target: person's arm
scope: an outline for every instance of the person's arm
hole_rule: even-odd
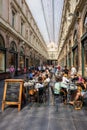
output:
[[[65,81],[68,82],[70,81],[66,78]]]
[[[67,88],[67,84],[66,86],[63,82],[61,82],[61,86],[59,87],[63,88]]]
[[[86,84],[84,84],[84,90],[86,90],[87,88],[86,89]]]

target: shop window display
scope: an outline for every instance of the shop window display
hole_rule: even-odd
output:
[[[17,49],[16,45],[14,41],[12,41],[10,45],[9,54],[8,61],[9,59],[9,65],[14,65],[12,66],[16,67],[16,57]]]
[[[4,50],[5,46],[3,37],[0,35],[0,73],[5,72],[5,51]]]
[[[15,54],[13,53],[9,53],[9,65],[14,65],[15,67]]]
[[[5,54],[2,52],[0,52],[0,73],[5,72]]]

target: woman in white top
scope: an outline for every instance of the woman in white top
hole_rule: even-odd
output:
[[[68,82],[69,84],[69,79],[67,78],[67,74],[64,74],[62,78],[62,82],[67,85]]]
[[[45,86],[42,84],[42,77],[38,77],[38,81],[35,86],[35,89],[39,90],[37,89],[42,88]]]

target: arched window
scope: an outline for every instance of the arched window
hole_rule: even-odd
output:
[[[13,40],[10,45],[10,51],[13,51],[17,52],[17,47],[15,42]]]
[[[5,44],[4,39],[1,34],[0,37],[0,48],[5,48]]]

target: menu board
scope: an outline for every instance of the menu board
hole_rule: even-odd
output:
[[[4,109],[6,104],[9,105],[18,105],[18,111],[20,111],[22,102],[23,88],[24,81],[21,79],[6,79],[5,81],[4,90],[2,104],[2,112]]]
[[[6,97],[6,101],[13,101],[18,102],[19,98],[20,84],[21,83],[10,82],[12,83],[8,83],[7,86]]]

